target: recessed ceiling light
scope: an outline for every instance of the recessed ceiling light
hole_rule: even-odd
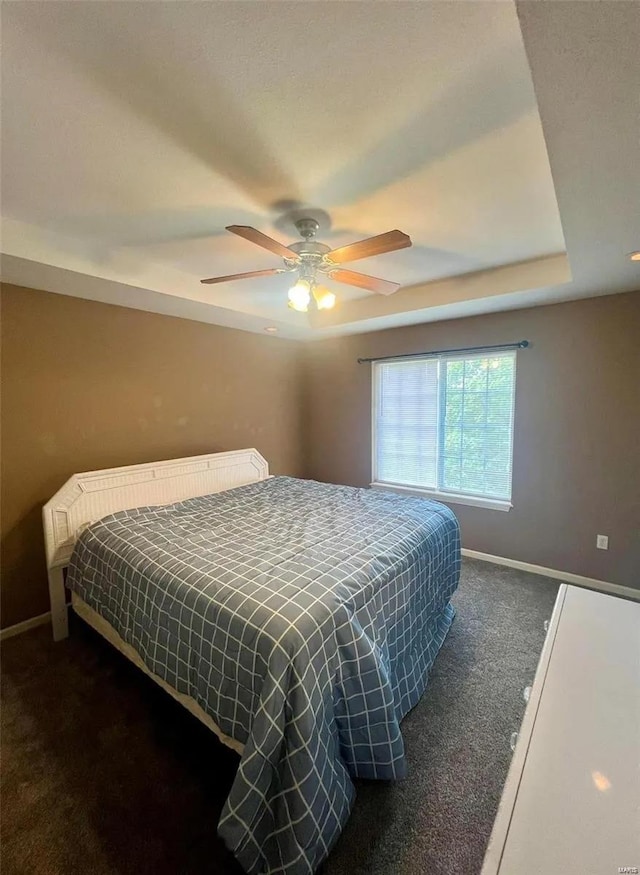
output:
[[[275,326],[268,326],[264,328],[264,331],[271,334],[276,333],[279,329]]]
[[[630,260],[635,261],[640,261],[640,250],[632,252],[629,255]]]

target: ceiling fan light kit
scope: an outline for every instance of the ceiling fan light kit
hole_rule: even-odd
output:
[[[307,312],[311,298],[311,285],[307,280],[299,279],[290,289],[288,293],[289,307],[300,312]]]
[[[312,299],[312,297],[318,310],[329,309],[335,307],[336,295],[327,289],[320,286],[311,280],[299,279],[289,291],[288,295],[289,301],[288,305],[290,308],[300,312],[307,312]]]
[[[327,289],[317,286],[313,287],[313,296],[318,310],[331,309],[335,306],[336,300],[336,295]]]
[[[339,267],[344,263],[398,250],[412,245],[410,237],[397,229],[392,231],[332,250],[329,246],[316,240],[315,236],[319,228],[318,222],[312,218],[302,218],[294,222],[302,240],[287,246],[251,227],[232,225],[225,229],[283,258],[284,267],[268,269],[200,280],[207,285],[240,279],[275,275],[281,273],[296,273],[297,279],[288,291],[288,306],[298,312],[307,312],[312,301],[319,310],[330,309],[335,305],[336,296],[318,283],[319,277],[328,276],[334,281],[388,296],[398,290],[399,284]]]

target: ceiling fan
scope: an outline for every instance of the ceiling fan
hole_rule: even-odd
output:
[[[335,294],[317,284],[321,276],[327,276],[335,281],[385,295],[392,294],[398,290],[400,284],[342,268],[341,264],[405,248],[412,245],[410,237],[399,230],[394,230],[351,244],[331,250],[329,246],[314,240],[320,224],[313,218],[301,218],[294,223],[303,241],[286,246],[252,227],[241,225],[227,226],[227,230],[256,244],[282,257],[284,261],[284,267],[267,269],[200,280],[207,285],[253,277],[268,276],[284,273],[297,274],[297,279],[288,292],[289,307],[300,312],[307,312],[312,299],[318,309],[331,309],[335,303]]]

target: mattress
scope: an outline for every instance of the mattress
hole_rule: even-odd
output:
[[[277,477],[169,506],[121,511],[93,524],[78,539],[69,567],[67,585],[133,648],[150,672],[198,704],[224,734],[244,746],[239,767],[218,826],[220,835],[250,875],[313,873],[329,852],[349,814],[355,796],[353,777],[397,779],[407,771],[399,721],[418,701],[427,684],[428,672],[454,618],[450,599],[459,581],[460,534],[453,512],[438,503],[380,492]]]

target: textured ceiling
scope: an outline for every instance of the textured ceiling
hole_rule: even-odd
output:
[[[631,94],[619,71],[633,82],[633,4],[601,4],[620,8],[607,16],[590,4],[521,4],[522,31],[512,3],[317,2],[149,3],[5,3],[2,7],[2,218],[3,277],[10,281],[255,330],[273,323],[283,336],[310,337],[598,293],[607,289],[577,288],[570,216],[575,213],[576,193],[565,177],[576,179],[593,143],[581,143],[590,95],[581,91],[593,81],[598,101]],[[203,288],[198,278],[279,265],[278,258],[224,232],[226,224],[251,224],[287,243],[296,238],[282,216],[287,206],[302,204],[329,213],[320,237],[335,246],[398,227],[413,236],[414,248],[356,263],[355,268],[403,283],[401,292],[386,299],[336,284],[339,303],[332,313],[307,317],[286,309],[287,277],[278,277]],[[583,190],[574,251],[594,224],[582,214],[589,199]],[[605,207],[616,168],[609,168],[608,188],[591,213]],[[549,6],[579,7],[572,17]],[[615,107],[607,121],[616,123],[624,108]],[[574,281],[564,256],[566,236]],[[601,44],[603,27],[617,31]],[[619,222],[608,217],[611,237]],[[575,153],[567,162],[568,142]]]

